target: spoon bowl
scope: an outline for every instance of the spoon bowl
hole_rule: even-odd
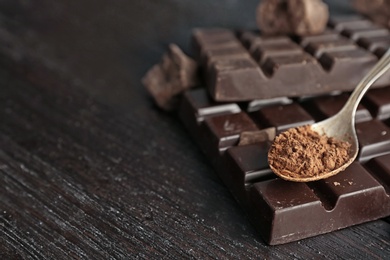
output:
[[[364,95],[374,82],[384,74],[390,67],[390,48],[370,71],[359,83],[342,109],[335,115],[325,120],[311,125],[311,129],[321,135],[326,135],[327,137],[331,137],[337,140],[347,142],[351,145],[349,149],[348,156],[349,157],[347,161],[339,167],[330,171],[317,174],[311,177],[302,176],[298,173],[293,173],[285,169],[280,169],[275,167],[270,162],[270,167],[273,172],[280,177],[286,180],[300,182],[305,182],[318,180],[327,178],[336,174],[346,169],[357,157],[359,149],[358,139],[355,128],[355,114],[359,103]]]

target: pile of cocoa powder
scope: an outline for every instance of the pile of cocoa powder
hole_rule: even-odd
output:
[[[276,137],[270,149],[268,157],[269,164],[280,173],[289,177],[313,177],[325,172],[329,172],[339,167],[347,162],[350,158],[349,153],[351,144],[347,142],[338,140],[318,133],[312,130],[310,126],[303,126],[296,128],[292,128],[282,133]]]

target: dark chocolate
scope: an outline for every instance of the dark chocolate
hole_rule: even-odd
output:
[[[283,105],[290,104],[294,101],[293,100],[286,97],[279,97],[281,98],[264,99],[258,100],[254,100],[246,104],[246,111],[251,112],[253,112],[265,107],[273,105]]]
[[[262,0],[257,9],[257,20],[259,28],[266,34],[274,35],[281,34],[309,35],[321,33],[326,27],[329,15],[328,6],[321,0],[293,0],[289,1],[283,0]]]
[[[265,239],[271,244],[280,244],[301,238],[313,236],[379,218],[384,217],[390,214],[390,199],[383,187],[363,166],[355,162],[342,173],[327,179],[311,183],[295,183],[278,179],[254,183],[250,195],[253,206],[251,210],[252,222],[265,235]]]
[[[199,122],[203,121],[206,118],[212,116],[227,114],[237,113],[242,112],[240,108],[237,104],[233,103],[217,103],[212,100],[207,93],[204,88],[198,88],[184,94],[186,96],[185,100],[190,104],[186,104],[196,116],[196,121]]]
[[[304,105],[310,113],[314,116],[317,121],[326,119],[334,115],[339,112],[350,96],[346,94],[342,94],[340,95],[326,96],[315,98],[309,99],[306,104],[304,102]],[[367,121],[372,119],[371,115],[367,108],[363,104],[359,104],[355,116],[355,122],[362,122]],[[390,105],[390,99],[388,103]],[[383,89],[388,89],[387,87]]]
[[[387,36],[389,35],[389,31],[387,29],[377,25],[373,25],[367,28],[345,29],[342,31],[342,35],[344,35],[351,39],[356,41],[361,38],[364,37],[372,37]]]
[[[317,58],[320,58],[324,52],[333,51],[341,51],[357,49],[359,47],[351,41],[351,40],[343,38],[337,38],[339,39],[334,39],[330,41],[328,39],[315,41],[310,43],[306,46],[305,50]]]
[[[368,162],[367,165],[368,168],[371,172],[384,187],[388,194],[390,194],[390,154],[380,156],[373,159]]]
[[[276,37],[264,36],[254,31],[240,32],[237,39],[235,32],[225,29],[197,29],[194,33],[194,41],[195,51],[200,60],[209,91],[214,100],[231,102],[244,101],[250,101],[256,99],[267,99],[287,96],[292,97],[330,93],[334,91],[351,91],[383,54],[387,42],[383,38],[389,36],[389,31],[363,18],[356,17],[352,19],[332,19],[329,28],[321,34],[317,35],[297,37],[275,36]],[[382,87],[390,84],[390,71],[375,83],[373,87]],[[289,90],[287,92],[284,86],[288,86]],[[380,39],[375,41],[369,39]]]
[[[385,119],[390,118],[390,89],[388,88],[383,88],[381,89],[376,89],[368,92],[364,97],[367,108],[369,108],[374,117],[380,120],[384,120]]]
[[[267,158],[270,141],[265,139],[266,126],[285,128],[320,120],[335,113],[343,104],[348,96],[348,92],[330,96],[317,96],[295,99],[293,103],[280,103],[262,106],[254,112],[250,112],[252,107],[247,103],[221,103],[211,101],[205,89],[194,89],[186,92],[183,96],[180,117],[215,169],[219,176],[248,214],[249,218],[268,244],[281,244],[337,230],[383,217],[390,216],[390,119],[386,119],[386,124],[382,121],[372,118],[377,116],[366,114],[375,110],[365,109],[370,101],[366,100],[359,107],[357,118],[361,118],[355,126],[359,137],[360,151],[358,158],[347,170],[327,179],[315,182],[305,183],[288,182],[278,178],[269,168]],[[240,138],[246,135],[254,135],[259,134],[260,138],[252,143],[247,140],[247,144],[240,143]],[[220,106],[217,113],[208,113],[204,120],[199,120],[199,110],[213,111]],[[380,107],[390,105],[390,99],[384,99]],[[368,97],[380,89],[368,91]],[[389,92],[390,86],[382,89]]]
[[[382,56],[385,51],[390,47],[390,34],[385,36],[365,37],[361,37],[358,41],[357,43],[364,48],[365,48],[374,53],[378,56]],[[383,52],[382,53],[382,54],[379,53]]]
[[[390,128],[380,121],[376,119],[356,124],[356,130],[358,137],[360,149],[359,150],[359,161],[366,161],[374,157],[378,156],[382,154],[389,153],[390,149]]]
[[[238,144],[239,146],[252,144],[261,143],[268,141],[272,141],[276,136],[276,128],[274,127],[270,127],[266,128],[254,131],[245,131],[241,132],[240,137],[239,143]]]
[[[206,130],[205,134],[211,145],[215,146],[220,150],[225,150],[231,146],[237,145],[239,141],[241,132],[248,131],[254,131],[258,130],[256,125],[246,113],[241,112],[241,113],[228,114],[215,117],[206,118],[205,123]]]
[[[356,15],[354,16],[350,16],[332,17],[329,22],[330,27],[335,29],[335,30],[340,32],[346,29],[370,28],[372,26],[376,26],[370,20],[366,19],[361,16]]]
[[[161,62],[150,69],[143,78],[142,82],[159,107],[165,110],[172,110],[177,107],[178,99],[179,94],[186,89],[196,86],[198,83],[198,79],[197,75],[198,65],[195,61],[184,54],[178,46],[174,44],[170,44],[167,53],[163,55]]]
[[[233,147],[228,150],[225,156],[225,164],[219,172],[220,176],[224,181],[226,186],[232,191],[232,193],[240,203],[250,206],[248,195],[248,191],[253,181],[258,182],[256,181],[262,180],[275,179],[276,175],[271,171],[268,165],[267,156],[269,145],[267,142],[253,144]]]
[[[194,44],[207,87],[186,91],[182,99],[180,117],[222,180],[242,206],[266,242],[270,244],[281,244],[337,230],[369,221],[390,216],[390,72],[375,83],[376,89],[369,90],[356,112],[356,129],[359,140],[359,153],[355,162],[343,172],[327,179],[308,183],[289,182],[279,178],[269,169],[267,156],[271,141],[275,134],[290,128],[323,120],[337,113],[345,103],[356,84],[384,53],[390,42],[388,30],[360,17],[331,19],[329,28],[319,35],[295,37],[277,36],[260,36],[259,32],[246,31],[236,34],[228,29],[197,29],[194,33]]]
[[[278,133],[286,130],[292,127],[296,127],[300,126],[315,123],[314,119],[310,116],[308,112],[303,109],[300,105],[296,103],[292,103],[292,104],[272,106],[267,107],[260,109],[260,110],[250,114],[252,118],[260,124],[269,127],[275,127]]]

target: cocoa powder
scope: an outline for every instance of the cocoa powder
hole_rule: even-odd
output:
[[[268,157],[269,164],[281,174],[291,178],[313,177],[325,172],[329,172],[340,167],[348,161],[350,157],[349,153],[351,144],[347,142],[338,140],[334,138],[322,135],[312,130],[310,126],[302,126],[297,128],[292,128],[282,133],[276,137],[270,149]]]

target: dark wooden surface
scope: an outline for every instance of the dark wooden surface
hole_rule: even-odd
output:
[[[188,1],[73,1],[2,1],[0,5],[0,219],[1,226],[0,258],[63,259],[79,258],[102,259],[161,259],[204,258],[331,259],[349,258],[360,259],[387,259],[390,255],[390,220],[383,219],[297,242],[279,246],[267,246],[260,238],[228,191],[223,185],[176,117],[162,112],[155,108],[139,82],[141,75],[159,58],[168,42],[176,42],[186,47],[189,28],[202,25],[255,26],[252,14],[241,17],[236,12],[251,11],[258,1]],[[331,9],[340,12],[348,12],[346,5],[334,4]],[[216,2],[225,7],[218,11]]]

